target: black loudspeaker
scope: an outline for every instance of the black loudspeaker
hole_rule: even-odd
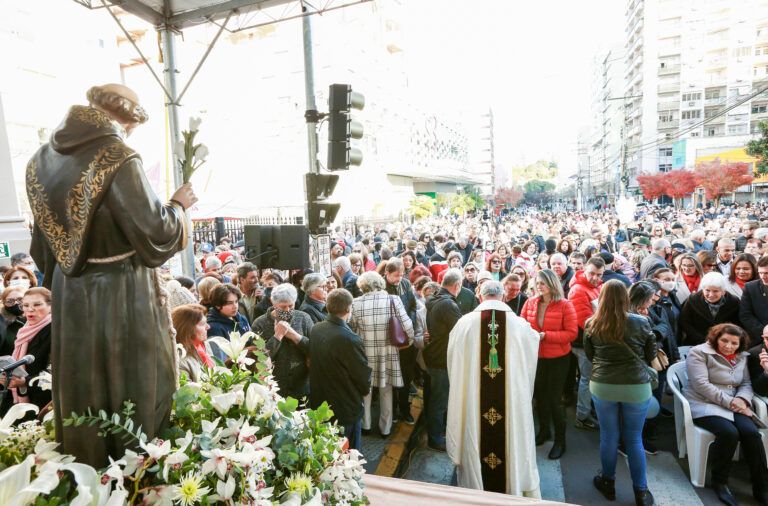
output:
[[[309,233],[307,227],[303,225],[282,225],[277,227],[276,234],[273,239],[277,245],[278,253],[277,268],[286,270],[301,269],[306,269],[310,267],[309,258]]]
[[[287,270],[296,269],[305,269],[309,267],[309,235],[306,226],[300,225],[246,225],[244,229],[245,243],[245,260],[253,263],[259,268],[271,268]]]

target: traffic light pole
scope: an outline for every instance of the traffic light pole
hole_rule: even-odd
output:
[[[315,174],[319,174],[319,168],[317,159],[318,151],[317,123],[318,119],[318,114],[315,97],[312,41],[311,20],[310,16],[302,16],[303,38],[303,48],[304,64],[306,107],[305,119],[307,124],[309,167],[309,172]],[[307,186],[305,181],[304,191],[305,195],[304,224],[309,224],[309,205],[310,197]],[[306,11],[306,7],[302,4],[302,11]]]

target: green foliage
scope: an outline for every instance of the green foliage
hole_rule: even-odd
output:
[[[552,197],[552,193],[556,188],[554,184],[547,181],[533,180],[525,183],[524,188],[525,196],[525,200],[530,203],[541,203],[546,200],[548,200]]]
[[[435,200],[428,196],[424,195],[416,195],[411,200],[409,204],[409,213],[417,218],[421,219],[434,215],[436,210]]]
[[[558,167],[555,162],[542,160],[538,160],[532,164],[525,166],[513,167],[512,172],[512,179],[519,184],[522,183],[533,180],[552,180],[557,178],[558,174]]]
[[[761,121],[758,125],[760,136],[759,138],[748,142],[745,150],[747,154],[758,159],[753,173],[758,176],[768,174],[768,121]]]

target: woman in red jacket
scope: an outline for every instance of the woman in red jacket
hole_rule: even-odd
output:
[[[577,337],[578,329],[575,310],[571,302],[564,297],[562,286],[556,274],[548,268],[537,273],[536,278],[536,288],[538,295],[526,301],[520,315],[530,323],[533,329],[540,333],[541,338],[534,390],[539,418],[539,432],[536,436],[536,444],[541,445],[551,438],[550,425],[554,421],[554,443],[548,455],[549,459],[558,459],[565,453],[565,436],[566,424],[565,411],[561,398],[570,363],[571,342]]]

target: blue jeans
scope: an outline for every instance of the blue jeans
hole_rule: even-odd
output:
[[[349,448],[354,449],[360,451],[362,450],[362,419],[360,418],[353,423],[348,423],[343,425],[344,429],[344,436],[348,439],[349,443]]]
[[[581,420],[587,419],[591,417],[591,394],[589,388],[589,384],[592,370],[592,366],[583,349],[574,347],[572,351],[577,358],[580,375],[578,390],[576,412],[577,418]]]
[[[435,369],[429,368],[428,371],[430,378],[430,391],[429,402],[426,409],[428,437],[429,442],[434,445],[445,445],[446,418],[449,392],[449,379],[447,369]]]
[[[592,399],[595,405],[600,427],[600,453],[603,476],[610,479],[615,479],[615,473],[620,436],[624,443],[628,456],[630,472],[633,484],[636,489],[643,490],[647,489],[645,452],[642,441],[642,431],[645,421],[650,399],[640,403],[632,403],[601,400],[593,396]]]

